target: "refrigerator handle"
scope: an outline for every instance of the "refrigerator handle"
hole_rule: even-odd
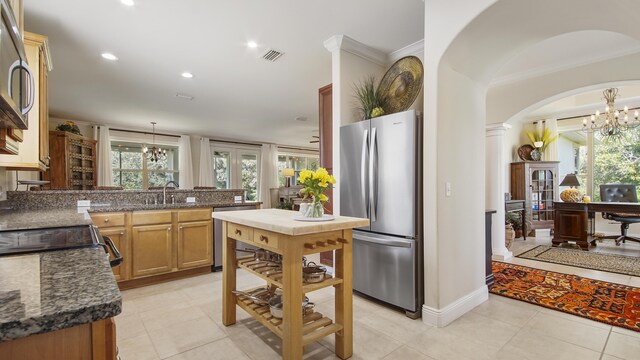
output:
[[[371,205],[370,208],[371,208],[370,221],[373,222],[377,221],[377,201],[376,197],[377,191],[376,187],[374,185],[377,181],[377,143],[376,141],[377,129],[373,127],[371,134],[369,161],[369,201]]]
[[[369,217],[369,205],[368,198],[366,193],[367,175],[367,167],[368,133],[368,129],[364,129],[361,157],[361,193],[365,209],[365,214]]]

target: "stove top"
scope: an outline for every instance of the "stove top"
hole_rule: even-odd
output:
[[[5,255],[25,253],[68,249],[86,247],[91,247],[99,245],[98,236],[94,227],[90,225],[82,226],[20,230],[16,230],[0,231],[0,256]]]

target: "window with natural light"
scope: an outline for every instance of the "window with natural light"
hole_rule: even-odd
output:
[[[245,192],[245,201],[258,201],[260,150],[251,148],[237,147],[231,147],[216,145],[212,145],[212,156],[215,187],[221,189],[243,189]]]
[[[640,184],[640,128],[625,131],[619,136],[613,138],[605,137],[598,133],[586,133],[580,130],[562,132],[558,141],[558,151],[560,163],[559,175],[562,179],[567,173],[577,173],[581,185],[579,189],[582,193],[590,195],[594,201],[600,201],[599,185],[616,183],[623,184]],[[592,166],[589,166],[590,151],[593,155]],[[591,181],[593,188],[586,188]]]
[[[313,170],[317,170],[319,166],[319,158],[317,155],[285,153],[280,153],[278,156],[278,162],[279,184],[281,186],[285,186],[286,179],[282,174],[282,170],[286,168],[294,168],[294,175],[291,182],[292,186],[297,184],[300,171],[304,169]]]
[[[119,142],[111,142],[112,156],[113,186],[121,186],[126,189],[147,189],[150,187],[160,187],[165,185],[169,181],[175,181],[179,183],[178,151],[177,147],[163,146],[162,148],[167,150],[167,157],[156,162],[153,162],[146,159],[142,152],[142,148],[143,144]]]

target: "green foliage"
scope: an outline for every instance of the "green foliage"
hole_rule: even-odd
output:
[[[276,207],[277,209],[292,210],[293,210],[294,203],[292,199],[284,199],[283,201],[278,203]]]
[[[550,129],[544,129],[541,135],[536,129],[533,133],[531,132],[527,132],[527,135],[531,142],[531,145],[535,146],[534,143],[541,141],[544,143],[540,149],[541,152],[544,152],[549,145],[558,139],[559,134],[552,136]]]
[[[599,201],[599,184],[619,183],[640,185],[640,129],[633,129],[619,134],[615,142],[598,135],[595,136],[596,140],[594,156],[594,201]]]
[[[362,80],[359,84],[353,84],[356,99],[359,101],[360,107],[359,109],[364,119],[370,119],[375,115],[379,116],[384,114],[384,110],[387,100],[379,92],[377,87],[376,89],[376,81],[375,76],[371,75]]]
[[[76,125],[71,121],[67,121],[67,122],[60,124],[56,127],[56,130],[61,131],[68,132],[79,135],[82,135],[80,131],[78,126]]]

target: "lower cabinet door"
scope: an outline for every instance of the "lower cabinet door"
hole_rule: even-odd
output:
[[[173,253],[172,248],[172,224],[165,224],[163,225],[154,225],[134,226],[132,232],[132,277],[134,278],[171,272],[172,268],[172,258]]]
[[[122,228],[121,229],[115,228],[117,229],[99,229],[101,235],[108,237],[111,239],[123,258],[122,262],[119,266],[112,268],[116,281],[127,280],[127,265],[131,263],[127,251],[127,233],[126,229]],[[115,259],[113,255],[109,250],[109,256],[110,260]]]
[[[212,222],[210,219],[209,221],[203,221],[184,223],[179,223],[178,236],[178,268],[181,269],[212,265],[213,263],[213,245]]]

